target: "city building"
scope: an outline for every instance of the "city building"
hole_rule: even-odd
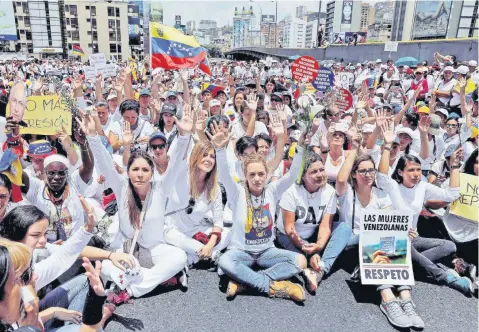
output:
[[[186,29],[187,31],[186,25],[181,24],[181,15],[175,15],[175,21],[174,28],[180,31],[185,34],[186,34]]]
[[[361,5],[361,18],[360,27],[361,31],[367,30],[367,29],[370,24],[370,14],[371,8],[369,4],[369,3],[362,2]]]
[[[335,11],[336,3],[335,1],[330,1],[327,3],[326,12],[325,35],[325,39],[327,39],[331,42],[333,37],[334,31],[333,33],[334,27],[334,15]]]
[[[243,7],[242,11],[238,11],[236,6],[233,19],[233,29],[232,48],[236,48],[240,47],[251,46],[254,44],[255,37],[252,32],[255,25],[255,16],[251,5],[249,11]],[[256,38],[260,37],[259,29],[256,37]],[[259,46],[259,43],[255,44]]]
[[[305,14],[306,16],[307,11],[307,7],[305,6],[299,6],[297,7],[296,8],[296,15],[295,17],[300,19],[304,19]]]
[[[282,33],[283,39],[282,46],[286,48],[302,48],[306,47],[305,44],[306,28],[307,22],[301,19],[296,18],[298,17],[287,16],[284,20],[284,27]]]
[[[275,15],[262,15],[261,18],[261,22],[260,26],[261,34],[262,42],[263,40],[262,46],[269,47],[275,47],[275,36],[277,36]]]
[[[445,2],[435,1],[431,2],[415,1],[396,1],[394,4],[394,10],[391,40],[398,41],[457,38],[478,36],[478,21],[477,17],[479,4],[479,0],[467,1],[449,1]]]
[[[192,35],[195,30],[196,32],[196,21],[192,20],[186,23],[186,32],[188,35]]]
[[[378,2],[374,4],[374,10],[371,11],[372,23],[368,25],[367,30],[368,34],[366,39],[370,42],[385,42],[391,40],[392,29],[392,25],[395,7],[393,1],[386,1],[384,2]],[[363,21],[361,19],[361,27]]]
[[[80,2],[72,0],[65,0],[65,23],[67,34],[67,45],[70,56],[73,45],[80,45],[86,55],[81,60],[88,60],[88,54],[95,53],[104,53],[108,59],[112,56],[116,59],[120,61],[127,59],[130,53],[129,46],[130,42],[128,32],[128,4],[124,2],[112,2],[89,1]]]

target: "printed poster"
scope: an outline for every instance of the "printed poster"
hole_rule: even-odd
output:
[[[413,215],[407,212],[391,210],[370,210],[361,215],[360,228],[359,255],[361,276],[361,283],[367,285],[381,285],[385,284],[398,285],[414,285],[414,277],[412,268],[411,253],[411,243],[408,232],[412,225]]]

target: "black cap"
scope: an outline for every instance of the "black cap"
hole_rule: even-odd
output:
[[[162,105],[161,113],[168,113],[172,115],[176,115],[177,109],[176,104],[166,103]]]

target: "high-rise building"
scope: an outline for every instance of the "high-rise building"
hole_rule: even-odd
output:
[[[233,18],[233,29],[232,48],[236,48],[240,47],[251,46],[254,44],[254,37],[252,31],[253,31],[252,27],[254,26],[255,22],[255,17],[252,6],[248,10],[243,7],[242,11],[238,11],[238,7],[235,7],[235,14]]]
[[[369,24],[367,29],[368,33],[367,37],[369,41],[383,42],[391,40],[393,19],[395,8],[393,1],[386,1],[384,2],[378,2],[374,4],[374,9],[373,20],[372,24]],[[363,21],[363,17],[361,14],[361,28]],[[363,6],[360,10],[363,11]]]
[[[186,33],[191,36],[196,29],[196,21],[192,20],[191,21],[187,21],[186,26]]]
[[[367,30],[368,27],[370,23],[370,13],[371,9],[369,3],[362,2],[361,5],[361,18],[360,27],[361,31]]]
[[[260,28],[261,32],[261,45],[267,47],[275,47],[275,38],[278,34],[276,30],[277,28],[276,24],[275,15],[262,15],[261,18]]]
[[[334,21],[336,2],[334,1],[329,1],[327,4],[326,10],[326,14],[325,35],[325,39],[332,40],[334,31]]]
[[[305,6],[299,6],[297,7],[296,8],[296,18],[303,19],[304,19],[304,17],[307,13],[307,7]]]
[[[305,42],[306,28],[307,22],[301,19],[295,18],[297,17],[287,16],[284,21],[284,26],[282,34],[283,38],[282,46],[292,48],[305,48]]]

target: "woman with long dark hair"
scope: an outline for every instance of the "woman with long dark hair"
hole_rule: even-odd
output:
[[[379,167],[379,173],[377,177],[377,184],[379,188],[385,190],[391,198],[394,208],[400,210],[408,207],[413,214],[412,228],[410,234],[412,238],[411,243],[412,259],[420,274],[424,274],[426,278],[438,283],[446,285],[459,291],[468,296],[473,292],[471,280],[460,276],[453,269],[445,270],[435,263],[446,262],[456,252],[456,247],[453,242],[447,240],[424,238],[417,233],[417,222],[425,202],[429,200],[437,200],[447,202],[451,202],[460,197],[460,180],[459,163],[463,149],[456,150],[451,157],[451,166],[450,185],[445,188],[440,188],[421,180],[421,162],[417,157],[410,155],[405,155],[400,158],[392,177],[388,176],[389,166],[389,151],[396,136],[393,131],[392,121],[382,125],[384,141],[384,148]]]
[[[182,160],[190,138],[190,134],[193,128],[192,112],[190,107],[185,105],[182,119],[179,121],[174,117],[180,135],[175,139],[170,152],[171,159],[167,170],[162,179],[161,184],[153,180],[154,168],[154,161],[148,153],[140,150],[131,154],[127,167],[127,177],[118,174],[114,168],[110,155],[99,139],[94,124],[89,115],[85,116],[85,130],[98,168],[105,177],[112,189],[118,202],[119,220],[119,232],[116,243],[123,242],[123,246],[116,251],[133,254],[139,261],[140,269],[137,278],[132,278],[120,283],[116,277],[121,272],[108,261],[104,261],[102,273],[110,279],[117,280],[112,299],[116,304],[127,302],[133,297],[139,297],[148,293],[161,283],[165,282],[179,273],[185,268],[187,258],[184,251],[176,247],[166,244],[163,237],[164,227],[164,214],[167,198],[177,179],[177,170]],[[186,286],[185,274],[182,282]]]
[[[194,264],[201,260],[211,260],[216,263],[219,258],[220,251],[226,248],[230,241],[231,235],[229,229],[223,227],[223,214],[222,193],[218,183],[217,173],[216,156],[213,145],[208,141],[203,141],[196,144],[189,158],[189,165],[183,164],[177,170],[180,174],[174,190],[169,197],[165,222],[167,226],[164,235],[166,242],[185,250],[188,256],[188,264]],[[212,218],[207,218],[208,213]]]

